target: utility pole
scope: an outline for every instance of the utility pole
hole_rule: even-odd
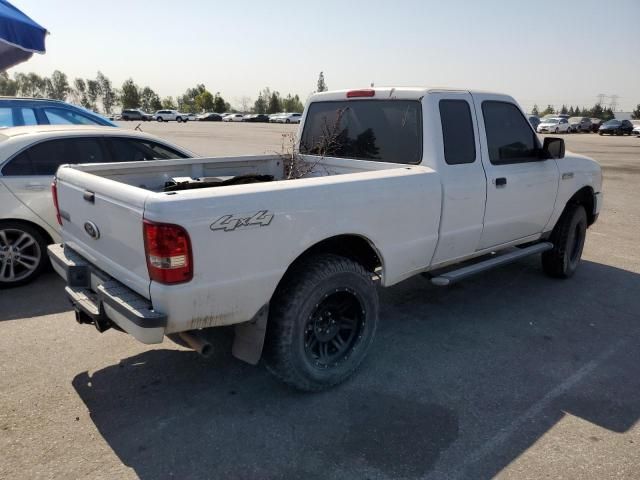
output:
[[[601,105],[604,103],[604,100],[607,95],[602,93],[601,93],[596,96],[596,97],[598,100],[598,104]]]
[[[615,111],[617,106],[617,101],[620,97],[617,95],[615,94],[610,96],[610,107],[612,111]]]

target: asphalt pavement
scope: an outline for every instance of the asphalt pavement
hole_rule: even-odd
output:
[[[564,136],[569,149],[595,158],[604,166],[604,207],[598,222],[589,230],[581,266],[572,280],[549,280],[535,257],[484,274],[448,288],[435,287],[420,276],[381,292],[380,332],[360,372],[344,385],[320,394],[301,394],[280,384],[262,366],[252,367],[231,357],[228,332],[220,331],[215,355],[207,360],[170,342],[148,347],[114,330],[101,334],[89,326],[77,324],[65,298],[63,281],[50,272],[31,285],[0,292],[0,478],[183,479],[480,479],[496,477],[507,479],[640,479],[640,139],[578,134]],[[207,156],[279,151],[283,133],[295,131],[295,126],[204,123],[174,124],[142,123],[141,128]]]

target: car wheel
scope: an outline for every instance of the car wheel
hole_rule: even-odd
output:
[[[265,342],[264,360],[269,371],[282,381],[295,388],[306,391],[319,391],[341,383],[353,374],[364,359],[374,339],[378,320],[378,296],[372,274],[358,263],[346,258],[331,254],[322,254],[299,262],[279,286],[271,305]]]
[[[163,118],[159,116],[158,118],[157,116],[157,121],[159,122],[163,122]]]
[[[183,122],[182,121],[182,117],[176,117],[176,121],[179,123]]]
[[[46,250],[47,243],[41,233],[33,226],[20,222],[1,222],[0,227],[0,288],[12,287],[28,283],[40,275],[47,265]]]
[[[550,239],[554,246],[553,249],[546,251],[542,253],[542,263],[543,269],[547,275],[556,278],[569,278],[574,274],[580,262],[586,236],[587,222],[587,217],[585,209],[582,205],[570,205],[566,208],[552,232]]]

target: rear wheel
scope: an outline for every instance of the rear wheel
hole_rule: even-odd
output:
[[[41,233],[35,228],[27,224],[19,222],[5,222],[0,224],[0,288],[12,287],[28,283],[37,277],[47,265],[46,258],[46,250],[47,242]]]
[[[586,211],[582,205],[568,205],[555,227],[551,235],[550,240],[554,245],[553,249],[543,252],[542,257],[542,263],[543,269],[547,275],[557,278],[568,278],[572,276],[579,265],[586,237],[587,221]]]
[[[182,117],[176,117],[176,121],[179,123],[183,122],[182,121]]]
[[[159,116],[157,118],[158,123],[159,122],[163,122],[163,118]]]
[[[284,382],[295,388],[306,391],[318,391],[341,383],[355,372],[368,352],[376,332],[378,317],[378,297],[372,274],[361,265],[349,259],[331,254],[323,254],[302,261],[289,273],[274,296],[267,327],[264,360],[269,371]]]

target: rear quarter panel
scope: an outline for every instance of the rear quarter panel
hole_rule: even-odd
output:
[[[238,323],[249,320],[269,301],[280,280],[292,262],[308,248],[325,239],[342,234],[354,234],[366,238],[378,252],[383,262],[382,283],[389,286],[426,268],[436,246],[441,204],[441,187],[438,175],[428,167],[413,166],[352,174],[181,192],[174,195],[154,194],[148,198],[145,208],[145,218],[154,221],[178,224],[186,228],[191,238],[194,262],[194,279],[183,285],[167,286],[151,281],[150,292],[154,308],[167,314],[169,319],[168,332]],[[262,223],[241,220],[234,229],[234,220],[251,218],[262,211]],[[228,223],[228,228],[214,228]]]

